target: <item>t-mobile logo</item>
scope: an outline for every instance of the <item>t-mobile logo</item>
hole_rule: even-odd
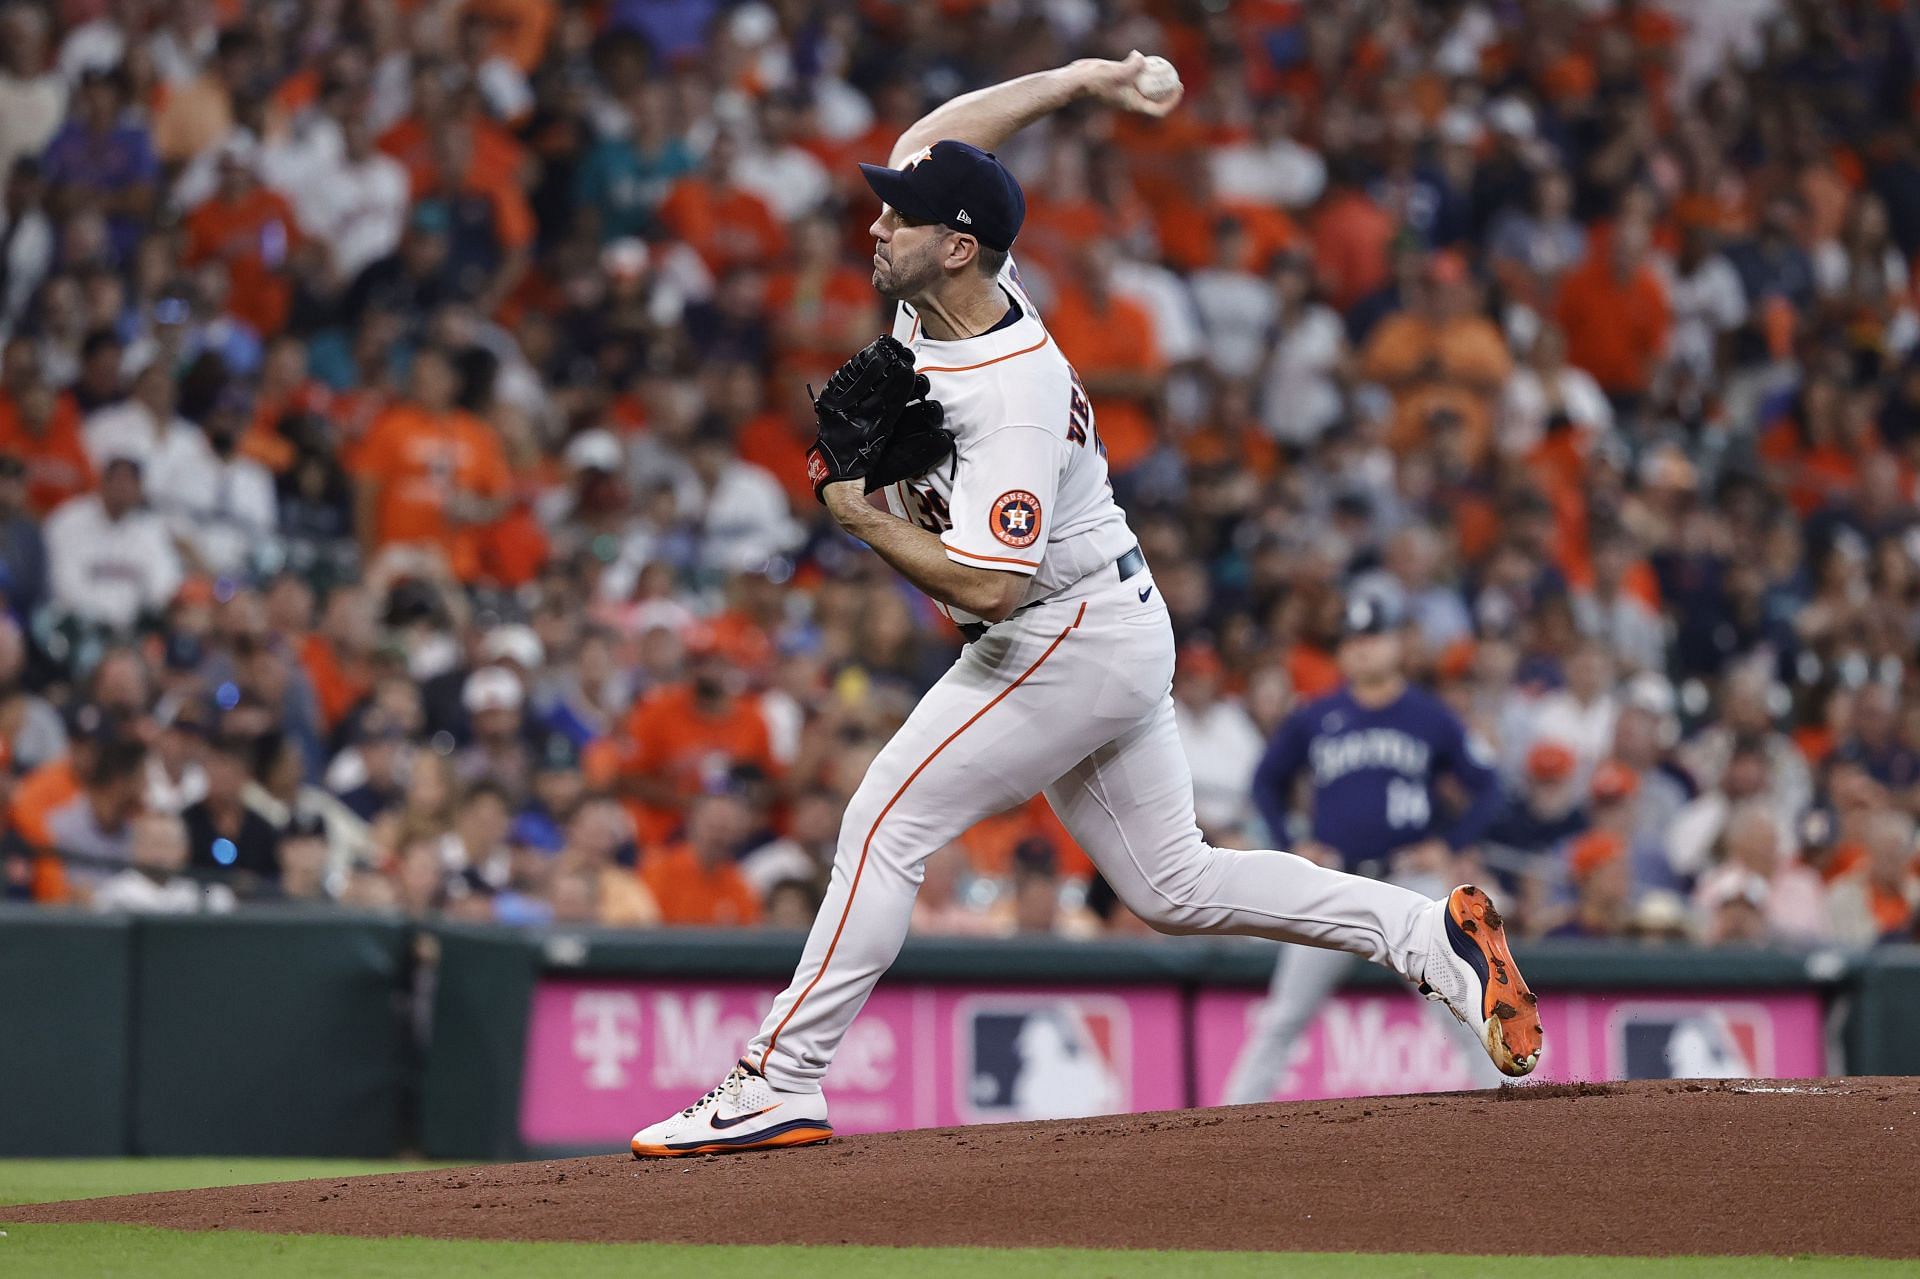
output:
[[[634,994],[615,991],[582,992],[573,999],[571,1013],[574,1031],[572,1045],[576,1057],[586,1063],[585,1080],[587,1088],[597,1090],[623,1089],[629,1082],[627,1067],[640,1053],[640,1001]]]

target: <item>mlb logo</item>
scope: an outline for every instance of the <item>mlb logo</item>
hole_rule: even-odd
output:
[[[1096,996],[984,996],[962,1000],[955,1010],[955,1031],[961,1059],[956,1077],[956,1108],[965,1123],[1067,1118],[1124,1112],[1130,1109],[1129,1014],[1123,1000]]]
[[[1608,1022],[1610,1052],[1609,1073],[1612,1078],[1768,1078],[1776,1069],[1770,1021],[1764,1008],[1750,1004],[1693,1002],[1689,1003],[1625,1003],[1610,1011]]]

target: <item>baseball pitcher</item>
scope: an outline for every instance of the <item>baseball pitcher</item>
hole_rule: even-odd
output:
[[[902,945],[926,857],[980,820],[1041,792],[1128,907],[1165,933],[1243,933],[1358,954],[1392,969],[1473,1027],[1498,1066],[1516,1076],[1533,1070],[1543,1040],[1533,998],[1511,959],[1499,915],[1483,891],[1461,886],[1440,901],[1279,852],[1232,851],[1206,845],[1194,817],[1191,774],[1176,730],[1171,688],[1175,651],[1168,613],[1110,486],[1092,404],[1045,326],[1009,257],[1025,212],[1024,193],[990,151],[1022,127],[1080,98],[1160,117],[1178,102],[1178,86],[1153,97],[1142,87],[1148,61],[1137,54],[1123,61],[1084,60],[973,92],[937,108],[898,139],[887,166],[861,166],[882,207],[872,224],[874,288],[898,305],[894,331],[852,358],[816,395],[819,436],[808,462],[816,494],[839,524],[947,610],[970,642],[872,764],[845,812],[829,888],[795,974],[734,1070],[709,1093],[632,1137],[635,1157],[677,1156],[819,1143],[833,1134],[821,1084],[842,1037]]]
[[[1453,853],[1476,842],[1496,815],[1501,798],[1495,774],[1457,716],[1442,702],[1410,686],[1402,672],[1401,644],[1390,609],[1379,600],[1357,595],[1346,608],[1336,657],[1346,682],[1340,690],[1297,709],[1282,724],[1254,776],[1254,797],[1273,833],[1283,830],[1296,777],[1306,772],[1312,789],[1312,836],[1305,853],[1316,860],[1424,892],[1443,891]],[[1285,1071],[1291,1050],[1349,971],[1354,956],[1337,950],[1282,947],[1272,983],[1226,1086],[1227,1105],[1270,1100]],[[1434,785],[1440,777],[1452,777],[1466,797],[1464,808],[1447,820]],[[1475,1085],[1498,1085],[1500,1076],[1477,1050],[1466,1059]]]

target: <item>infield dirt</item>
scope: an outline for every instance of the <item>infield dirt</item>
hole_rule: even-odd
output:
[[[174,1192],[0,1209],[0,1220],[26,1222],[119,1221],[179,1229],[535,1240],[1563,1254],[1831,1254],[1920,1258],[1920,1082],[1902,1079],[1536,1086],[1485,1093],[1359,1099],[879,1134],[789,1151],[640,1163],[625,1154],[442,1171]]]

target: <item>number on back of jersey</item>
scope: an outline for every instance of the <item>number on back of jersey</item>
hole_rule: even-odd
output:
[[[1397,829],[1423,829],[1428,825],[1430,818],[1430,801],[1427,787],[1419,782],[1396,777],[1388,782],[1386,796],[1388,825]]]

